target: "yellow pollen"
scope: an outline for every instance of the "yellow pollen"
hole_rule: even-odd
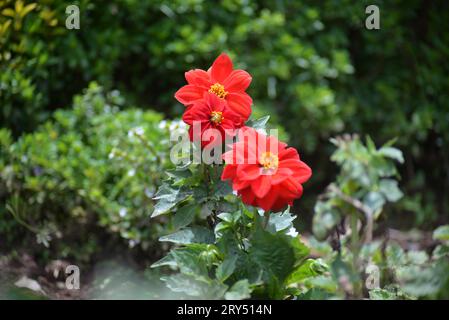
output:
[[[209,90],[210,93],[214,93],[216,95],[220,98],[225,98],[228,92],[226,90],[225,92],[224,86],[219,83],[216,83],[212,85]]]
[[[260,163],[264,168],[265,169],[269,170],[273,170],[277,169],[279,164],[279,160],[278,156],[270,152],[264,152],[260,157],[259,161]]]
[[[210,116],[210,121],[214,123],[215,124],[221,124],[224,118],[222,114],[222,112],[216,111],[212,111]]]

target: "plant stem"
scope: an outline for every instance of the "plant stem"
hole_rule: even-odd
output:
[[[270,212],[269,211],[265,211],[264,214],[263,230],[264,229],[266,229],[268,225],[270,216]]]
[[[351,222],[350,220],[351,230],[351,241],[352,261],[353,269],[355,274],[359,274],[358,269],[358,265],[359,247],[360,249],[359,242],[359,237],[357,228],[358,224],[358,221],[357,212],[352,212],[351,217],[350,215]],[[353,282],[354,288],[354,296],[357,298],[361,296],[361,289],[358,281]]]

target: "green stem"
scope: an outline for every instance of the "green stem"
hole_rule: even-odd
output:
[[[355,274],[359,274],[358,269],[358,259],[360,248],[360,243],[358,231],[357,229],[358,221],[357,213],[353,212],[350,217],[351,219],[350,223],[351,227],[351,239],[352,261],[352,266],[355,273]],[[357,298],[361,296],[361,288],[358,281],[357,280],[354,284],[354,296]]]
[[[270,212],[269,211],[265,211],[264,214],[263,230],[264,229],[266,229],[268,225],[270,216]]]

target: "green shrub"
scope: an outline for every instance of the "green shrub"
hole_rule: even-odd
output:
[[[169,166],[168,149],[169,145],[168,134],[179,123],[163,121],[161,114],[133,109],[121,110],[125,102],[118,92],[103,93],[102,88],[93,83],[83,95],[75,97],[72,110],[56,111],[54,120],[44,123],[35,133],[23,135],[18,141],[13,142],[7,130],[0,130],[0,195],[7,205],[1,207],[0,234],[10,241],[19,240],[18,236],[23,234],[25,229],[12,222],[12,214],[21,225],[37,234],[38,241],[51,248],[64,245],[54,252],[62,258],[70,254],[84,253],[88,255],[98,249],[95,244],[103,237],[114,235],[126,241],[130,247],[137,246],[147,250],[162,227],[156,222],[150,223],[149,216],[153,207],[152,196],[160,182],[162,169]],[[89,247],[87,252],[77,252],[81,246]]]
[[[311,158],[322,169],[314,175],[314,183],[323,186],[334,168],[327,161],[331,151],[327,144],[328,138],[345,131],[371,135],[375,141],[385,142],[396,136],[407,162],[401,171],[409,198],[403,201],[402,211],[415,213],[415,223],[431,226],[440,213],[449,210],[445,195],[449,186],[447,172],[449,136],[446,81],[448,70],[446,59],[448,34],[440,27],[448,18],[447,4],[424,1],[322,1],[247,1],[223,0],[218,3],[198,0],[154,1],[74,1],[80,8],[81,30],[67,30],[64,26],[66,1],[48,0],[41,2],[20,19],[11,17],[6,9],[15,10],[14,1],[3,1],[0,5],[1,46],[0,53],[0,124],[13,130],[14,135],[31,130],[49,116],[52,110],[68,105],[73,96],[94,79],[109,88],[118,88],[130,101],[145,108],[152,106],[171,115],[179,115],[183,108],[172,100],[173,92],[184,82],[182,73],[193,66],[206,67],[211,59],[223,51],[239,57],[240,67],[251,70],[254,79],[249,91],[255,102],[275,111],[290,137],[290,144],[303,147],[304,157]],[[381,30],[368,30],[364,27],[365,9],[368,4],[378,4],[381,15]],[[428,168],[429,159],[443,165]]]

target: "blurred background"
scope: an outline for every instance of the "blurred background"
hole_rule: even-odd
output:
[[[333,1],[260,1],[238,0],[206,1],[197,0],[149,1],[126,0],[120,1],[2,0],[0,7],[0,281],[15,281],[20,273],[39,279],[51,297],[85,297],[94,295],[99,286],[114,285],[105,280],[89,287],[90,292],[65,292],[54,289],[54,281],[46,280],[68,262],[84,266],[92,278],[98,268],[97,262],[113,258],[119,271],[122,264],[141,270],[159,258],[166,249],[156,240],[170,226],[165,217],[151,222],[152,197],[170,163],[167,156],[169,132],[178,127],[183,108],[172,96],[185,83],[184,72],[193,68],[207,69],[221,52],[229,53],[236,67],[247,70],[254,77],[248,92],[254,99],[253,114],[255,118],[271,114],[270,125],[281,129],[281,136],[299,150],[303,160],[313,168],[314,175],[305,187],[305,195],[293,208],[303,233],[310,233],[315,201],[329,183],[335,180],[339,168],[329,159],[335,148],[328,139],[344,133],[356,133],[362,137],[369,135],[377,146],[396,138],[395,146],[402,150],[405,161],[398,167],[401,178],[398,184],[405,197],[386,210],[379,227],[428,232],[449,221],[449,61],[449,3],[445,1]],[[370,3],[380,7],[380,30],[367,30],[365,9]],[[80,10],[80,29],[66,29],[66,6],[76,4]],[[148,158],[148,148],[157,149],[163,161]],[[134,133],[144,129],[145,137]]]

